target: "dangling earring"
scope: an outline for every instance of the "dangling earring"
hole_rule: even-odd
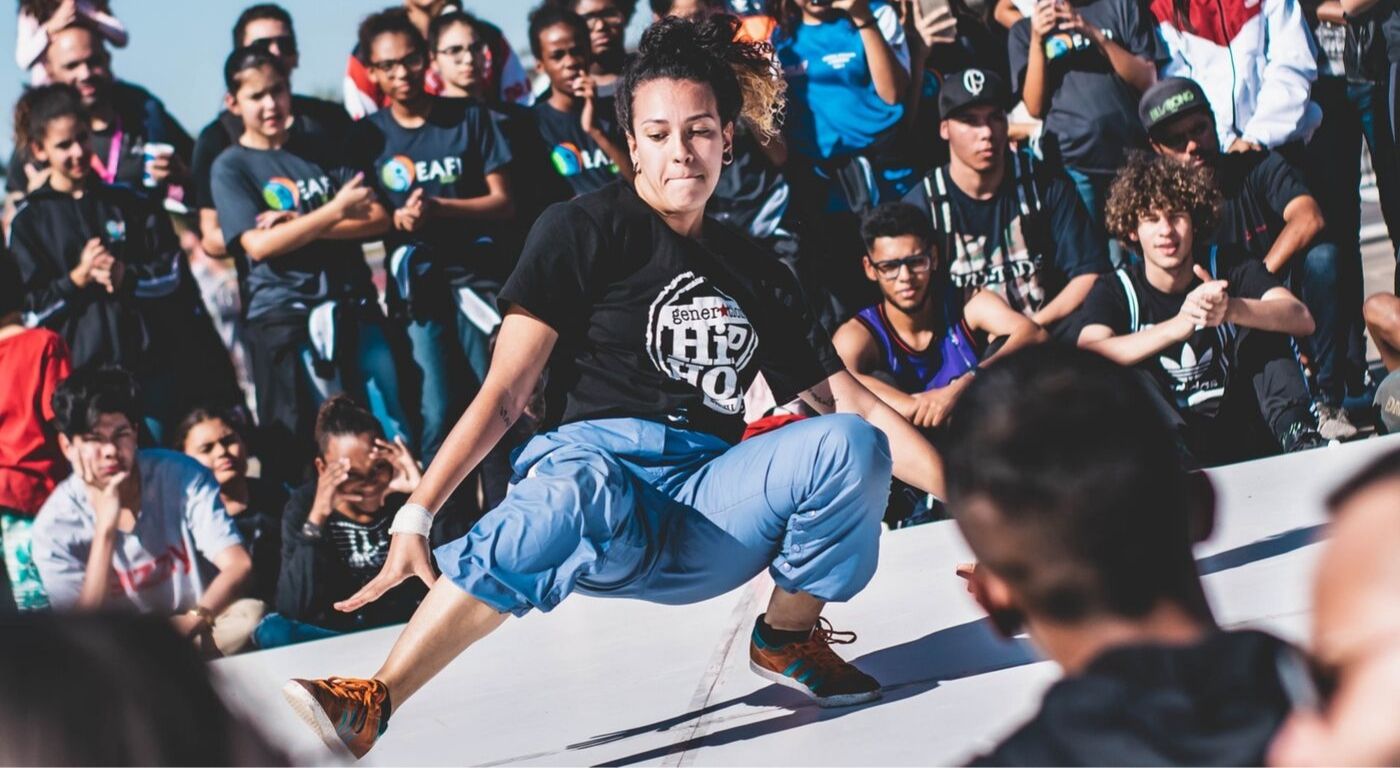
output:
[[[722,162],[725,166],[732,164],[734,160],[733,151],[733,144],[725,146]]]

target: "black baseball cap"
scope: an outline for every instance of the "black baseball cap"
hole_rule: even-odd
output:
[[[975,68],[971,68],[952,73],[943,78],[938,100],[940,114],[943,119],[949,119],[958,111],[971,106],[986,104],[992,104],[1005,111],[1009,98],[1008,92],[1003,79],[993,71]]]
[[[1144,129],[1150,134],[1159,126],[1182,115],[1201,110],[1209,110],[1210,106],[1203,90],[1194,80],[1181,77],[1169,77],[1158,81],[1145,92],[1141,98],[1138,109],[1140,119]]]

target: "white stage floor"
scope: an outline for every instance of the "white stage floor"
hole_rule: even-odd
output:
[[[1059,674],[1055,665],[1039,661],[1027,641],[1003,642],[993,636],[953,568],[970,557],[954,525],[948,521],[885,534],[880,567],[871,585],[851,603],[830,606],[825,613],[838,629],[858,631],[859,642],[838,650],[885,685],[883,701],[861,707],[823,711],[794,691],[764,681],[747,670],[748,633],[770,587],[766,575],[726,596],[689,607],[663,607],[635,601],[573,597],[552,614],[515,619],[468,651],[395,714],[391,727],[364,762],[385,765],[919,765],[956,763],[987,747],[1034,712],[1042,691]],[[1326,520],[1321,501],[1343,478],[1400,440],[1394,436],[1212,470],[1220,505],[1215,535],[1197,553],[1217,617],[1225,626],[1256,626],[1298,641],[1306,635],[1310,580]],[[288,677],[365,676],[375,671],[399,631],[397,627],[222,660],[215,665],[232,700],[300,763],[335,762],[281,699],[279,688]]]

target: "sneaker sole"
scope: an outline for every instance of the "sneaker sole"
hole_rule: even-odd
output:
[[[831,708],[858,705],[882,699],[882,694],[879,689],[862,693],[841,694],[824,697],[820,697],[813,693],[810,688],[790,677],[757,665],[751,658],[750,669],[757,675],[778,684],[797,690],[815,701],[820,707]]]
[[[349,749],[340,738],[323,709],[311,693],[296,681],[290,681],[281,688],[284,697],[297,716],[315,732],[327,748],[338,754],[351,754]]]

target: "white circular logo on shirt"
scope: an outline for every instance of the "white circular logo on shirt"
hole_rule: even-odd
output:
[[[744,389],[740,375],[751,361],[758,345],[758,338],[746,315],[735,300],[717,289],[705,279],[687,271],[677,277],[659,293],[649,309],[646,336],[649,357],[657,368],[673,379],[686,382],[702,391],[706,406],[725,414],[738,414],[742,411]]]
[[[985,75],[979,70],[973,69],[965,72],[963,79],[963,84],[967,92],[973,96],[979,96],[985,85]]]

